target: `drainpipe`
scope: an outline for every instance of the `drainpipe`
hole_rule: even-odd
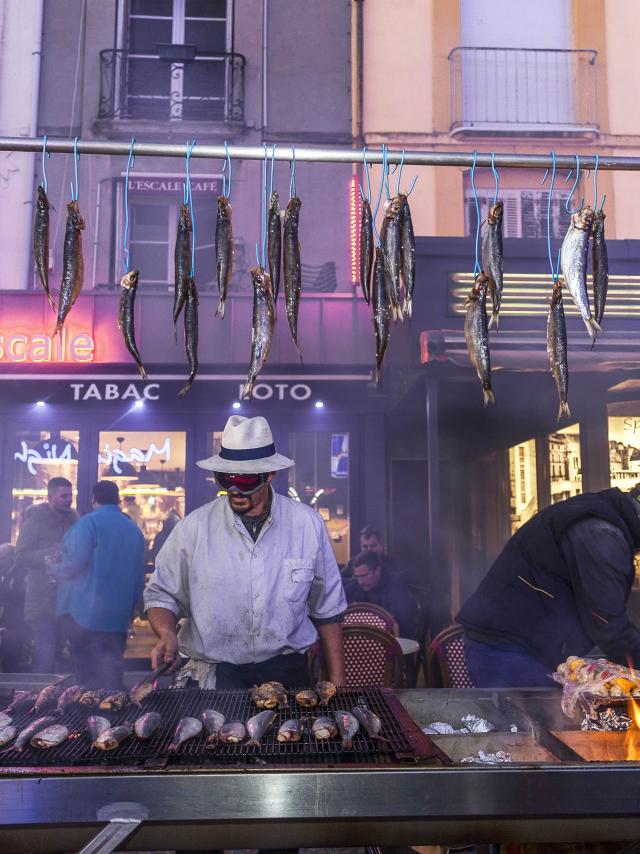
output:
[[[353,112],[352,123],[354,142],[360,149],[364,144],[363,115],[363,8],[364,0],[354,0],[352,10],[352,25],[355,36],[353,46],[353,74],[352,78],[353,94]]]
[[[28,199],[25,204],[23,274],[22,279],[22,286],[25,290],[29,289],[32,269],[31,264],[32,244],[31,237],[33,217],[33,193],[36,170],[36,154],[32,153],[27,156],[25,171],[26,177],[25,182]],[[30,135],[33,139],[37,135],[40,86],[44,0],[36,0],[35,7],[35,27],[33,57],[33,78],[30,123]]]
[[[267,82],[268,60],[268,0],[263,0],[263,29],[262,60],[262,133],[263,140],[268,123],[268,96]]]

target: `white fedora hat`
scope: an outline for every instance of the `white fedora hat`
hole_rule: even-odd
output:
[[[206,470],[230,473],[262,473],[286,469],[295,465],[294,461],[276,452],[270,427],[266,419],[261,416],[250,418],[233,414],[228,420],[223,431],[220,451],[217,455],[197,462],[198,466]]]

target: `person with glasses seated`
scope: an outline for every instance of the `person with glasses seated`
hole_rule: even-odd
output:
[[[349,605],[360,602],[369,603],[381,606],[394,616],[398,625],[400,636],[405,638],[418,639],[420,610],[418,602],[410,590],[401,580],[386,573],[384,569],[381,556],[374,550],[364,550],[352,559],[353,575],[351,580],[345,583],[345,594]]]
[[[275,492],[271,485],[277,471],[292,467],[295,462],[277,453],[268,421],[262,417],[247,418],[233,414],[225,425],[219,454],[197,463],[201,468],[213,472],[220,492],[217,499],[190,513],[176,525],[156,557],[155,570],[145,591],[145,606],[149,621],[159,640],[151,655],[154,668],[167,661],[177,670],[176,686],[196,684],[203,688],[248,688],[266,681],[279,681],[287,687],[304,687],[309,683],[306,652],[319,638],[331,682],[345,684],[341,621],[347,606],[338,566],[322,518],[314,509]]]

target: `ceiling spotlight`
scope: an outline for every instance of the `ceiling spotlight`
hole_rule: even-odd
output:
[[[43,407],[46,405],[45,401],[41,400],[38,400],[35,405],[38,407]]]
[[[234,401],[232,405],[232,408],[236,410],[241,408],[241,403],[238,401]]]
[[[142,409],[144,406],[144,401],[142,400],[136,400],[132,407],[135,409]]]
[[[320,409],[324,407],[324,402],[321,400],[316,400],[314,405],[316,406],[314,407]]]

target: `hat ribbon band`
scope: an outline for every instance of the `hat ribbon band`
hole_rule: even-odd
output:
[[[229,449],[222,446],[219,452],[219,457],[225,460],[236,461],[257,460],[273,456],[276,452],[274,443],[257,448],[240,450],[234,449]]]

